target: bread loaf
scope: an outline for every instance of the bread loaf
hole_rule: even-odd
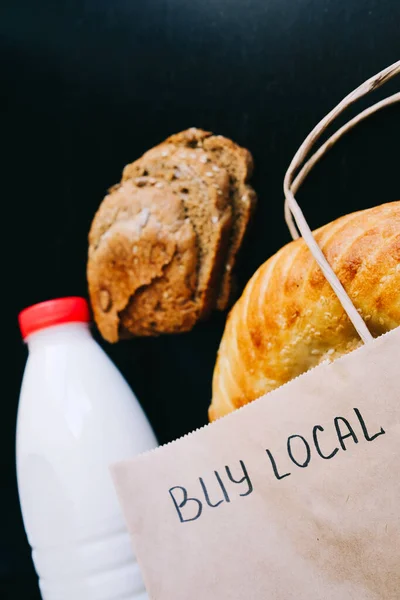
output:
[[[89,250],[87,271],[90,297],[96,322],[103,337],[111,342],[133,335],[144,336],[188,331],[201,319],[206,318],[213,309],[225,307],[230,299],[234,261],[255,203],[255,194],[247,182],[252,169],[251,155],[228,139],[196,129],[190,129],[169,138],[124,168],[122,182],[111,189],[95,215],[89,235]]]
[[[361,341],[333,291],[323,275],[303,240],[299,239],[287,245],[260,267],[248,283],[243,294],[230,313],[220,346],[213,378],[212,402],[209,411],[210,420],[216,419],[257,398],[326,360],[331,361],[361,346]],[[398,201],[345,216],[317,230],[314,234],[320,247],[374,336],[378,336],[400,325],[400,202]]]

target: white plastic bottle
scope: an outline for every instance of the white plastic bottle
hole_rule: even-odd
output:
[[[19,316],[20,330],[28,345],[29,355],[22,383],[17,425],[17,472],[19,493],[24,523],[32,553],[43,600],[143,600],[147,598],[138,565],[135,561],[110,474],[109,464],[155,447],[157,443],[151,428],[136,398],[122,376],[90,334],[88,305],[84,299],[72,297],[45,302],[26,309]]]

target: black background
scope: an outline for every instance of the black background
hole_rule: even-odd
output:
[[[256,167],[254,183],[259,195],[258,212],[238,269],[242,286],[258,266],[290,238],[283,219],[282,178],[292,156],[313,125],[348,92],[371,75],[400,58],[400,5],[394,0],[114,0],[3,0],[0,5],[2,136],[2,271],[2,349],[1,460],[0,599],[39,599],[19,511],[14,472],[14,437],[19,388],[26,356],[16,324],[18,310],[32,303],[64,295],[86,295],[85,267],[89,224],[107,188],[119,180],[122,167],[171,133],[196,125],[230,137],[253,151]],[[104,348],[127,378],[141,400],[161,442],[166,442],[205,423],[209,401],[212,370],[226,315],[216,315],[187,335],[132,341]],[[312,228],[345,213],[399,198],[399,161],[400,111],[396,105],[375,116],[347,136],[315,170],[299,196]],[[391,83],[373,98],[378,99],[396,89]]]

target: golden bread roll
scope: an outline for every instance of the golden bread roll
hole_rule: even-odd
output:
[[[219,350],[213,378],[213,392],[209,415],[211,421],[220,417],[278,387],[326,360],[330,361],[353,350],[363,343],[303,240],[299,239],[285,246],[259,268],[247,285],[241,297],[229,315]],[[317,230],[314,234],[318,243],[355,306],[365,321],[372,335],[378,336],[400,325],[400,200],[347,215]]]

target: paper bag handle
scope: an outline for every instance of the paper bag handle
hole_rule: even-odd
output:
[[[365,323],[319,247],[294,196],[312,168],[320,159],[336,142],[345,133],[357,124],[372,114],[389,105],[400,101],[400,93],[394,94],[370,107],[362,112],[343,126],[324,143],[319,149],[303,166],[295,178],[296,173],[303,163],[312,148],[321,135],[334,120],[339,115],[357,100],[378,88],[392,78],[400,73],[400,60],[369,79],[349,94],[315,126],[296,153],[286,173],[284,180],[285,208],[285,218],[293,239],[297,239],[299,235],[296,229],[296,224],[300,233],[311,252],[361,338],[364,343],[370,342],[374,339]]]

